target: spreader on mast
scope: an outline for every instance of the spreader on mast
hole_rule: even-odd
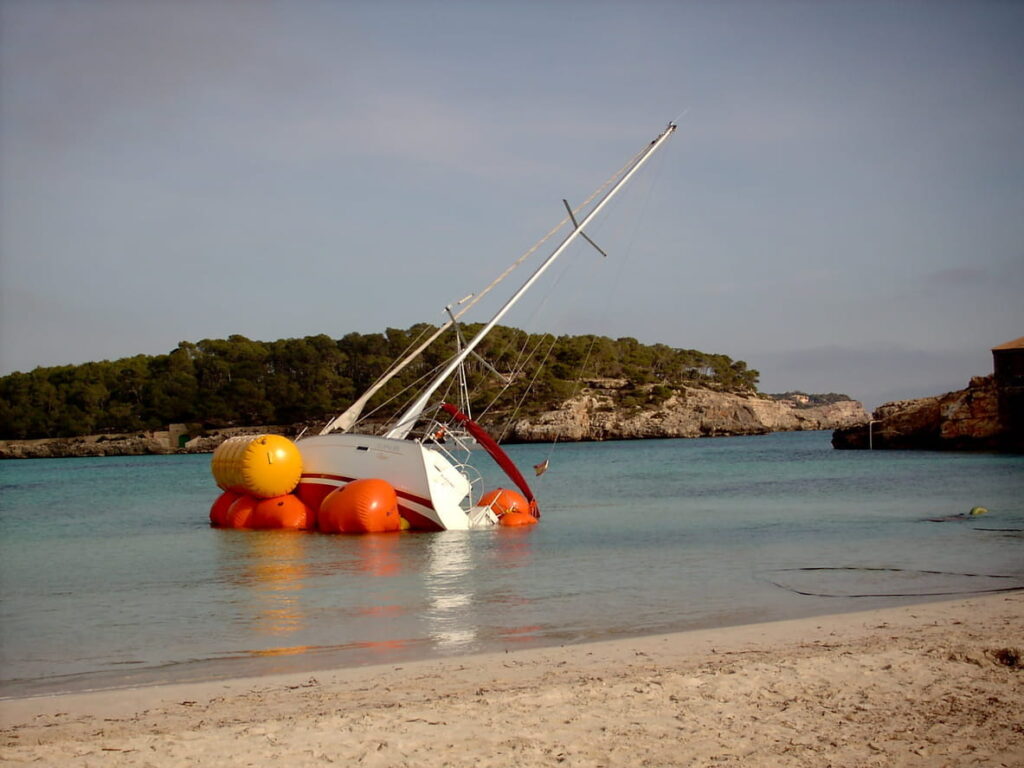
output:
[[[570,217],[574,226],[572,230],[527,280],[506,302],[483,328],[449,362],[443,370],[397,420],[385,437],[394,439],[404,439],[414,427],[433,395],[448,377],[452,375],[501,319],[577,237],[582,236],[604,255],[603,251],[582,231],[602,209],[676,129],[676,124],[672,123],[637,157],[635,162],[582,220],[577,222],[570,212]]]

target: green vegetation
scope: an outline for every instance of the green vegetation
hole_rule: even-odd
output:
[[[797,408],[809,408],[822,406],[852,400],[848,395],[836,393],[818,394],[810,394],[799,391],[791,391],[783,393],[771,394],[766,396],[775,400],[791,400],[795,402]]]
[[[11,439],[72,436],[108,432],[130,432],[162,427],[170,423],[186,423],[208,428],[323,421],[345,408],[421,335],[433,327],[421,324],[405,330],[390,329],[378,334],[351,333],[336,341],[325,335],[260,343],[235,334],[227,339],[184,342],[168,354],[37,369],[0,377],[0,438]],[[726,356],[640,343],[634,338],[538,335],[499,325],[477,349],[481,356],[509,379],[508,387],[476,359],[468,364],[470,390],[476,393],[474,413],[488,406],[491,423],[519,408],[520,416],[553,407],[577,391],[577,382],[585,378],[622,379],[621,398],[625,406],[658,405],[682,385],[701,386],[723,391],[755,392],[759,373]],[[370,407],[393,400],[392,411],[455,350],[455,333],[449,332],[385,387]],[[463,337],[469,338],[480,326],[464,326]]]

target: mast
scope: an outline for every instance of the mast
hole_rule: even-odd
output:
[[[452,358],[444,369],[398,419],[394,427],[385,435],[389,438],[404,439],[418,420],[434,393],[452,373],[456,370],[508,311],[580,234],[588,241],[583,229],[661,146],[677,128],[676,123],[670,123],[667,127],[638,157],[633,165],[579,223],[573,219],[574,228],[516,292],[506,302],[493,317],[459,353]]]

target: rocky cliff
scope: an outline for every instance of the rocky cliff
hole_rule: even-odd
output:
[[[974,377],[966,389],[937,396],[887,403],[881,406],[874,412],[871,424],[838,429],[833,435],[832,446],[842,449],[873,448],[944,450],[1023,450],[1022,436],[1009,430],[1000,419],[999,392],[992,376]]]
[[[171,454],[176,453],[211,453],[221,442],[234,435],[272,432],[280,434],[290,434],[289,428],[263,426],[257,427],[224,429],[210,435],[194,438],[180,445],[172,439],[168,432],[147,432],[127,434],[108,434],[72,437],[28,440],[0,440],[0,459],[23,458],[56,458]]]
[[[791,401],[767,399],[763,396],[722,393],[700,388],[679,389],[656,405],[628,406],[621,403],[621,391],[627,382],[614,380],[590,382],[579,396],[571,399],[558,408],[516,422],[506,440],[510,442],[591,441],[618,439],[669,438],[764,434],[768,432],[835,429],[865,422],[869,418],[859,402],[849,401],[807,408]],[[210,453],[226,438],[234,435],[267,432],[292,435],[300,431],[295,427],[264,427],[225,429],[178,444],[168,432],[96,435],[82,437],[0,441],[0,458],[47,458],[182,453]]]
[[[833,429],[867,422],[868,416],[859,402],[845,401],[818,407],[802,408],[791,402],[766,399],[759,396],[715,392],[707,389],[683,388],[656,406],[623,407],[615,405],[615,382],[591,386],[559,408],[516,422],[508,440],[522,442],[542,442],[551,440],[590,441],[618,439],[671,438],[764,434],[769,432]]]

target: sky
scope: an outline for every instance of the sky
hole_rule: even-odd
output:
[[[259,340],[378,331],[443,320],[443,306],[481,288],[563,218],[562,198],[578,204],[674,119],[680,128],[590,234],[609,255],[576,245],[503,322],[533,331],[600,334],[730,355],[761,372],[761,391],[844,392],[872,408],[885,401],[950,392],[991,371],[991,348],[1024,333],[1024,2],[772,2],[351,0],[0,0],[0,373],[171,351],[180,342],[240,335]]]

